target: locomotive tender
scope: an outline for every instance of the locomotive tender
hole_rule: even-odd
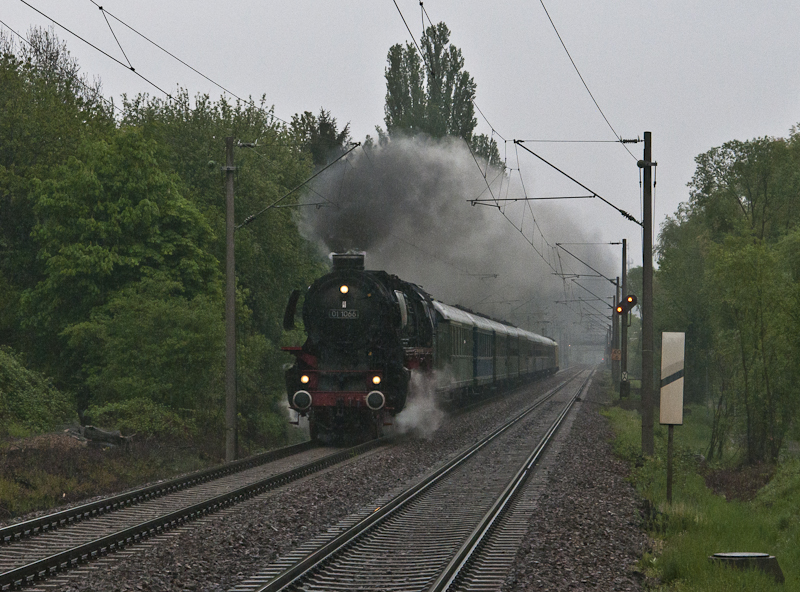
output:
[[[295,356],[295,363],[285,373],[289,406],[309,419],[312,440],[321,434],[349,431],[367,431],[374,437],[380,436],[386,417],[398,414],[405,407],[412,370],[420,371],[434,380],[437,395],[450,399],[459,399],[481,391],[556,372],[558,368],[558,346],[553,340],[435,300],[418,286],[382,271],[364,271],[364,254],[332,254],[333,270],[315,281],[307,290],[302,313],[307,339],[303,346],[282,348]],[[286,329],[292,329],[300,292],[295,290],[287,305],[284,323]]]

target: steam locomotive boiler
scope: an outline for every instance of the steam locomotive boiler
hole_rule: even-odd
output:
[[[302,315],[307,338],[302,347],[283,348],[295,356],[295,363],[285,372],[289,406],[303,416],[308,416],[312,440],[322,435],[365,430],[374,437],[380,436],[386,418],[401,413],[406,403],[412,371],[420,371],[433,378],[437,394],[443,398],[454,399],[558,371],[558,346],[553,340],[435,300],[418,286],[382,271],[364,270],[364,254],[333,254],[333,271],[316,280],[306,291]],[[287,330],[293,327],[300,291],[294,291],[287,306],[283,325]]]
[[[308,339],[302,347],[283,348],[296,356],[296,363],[285,373],[290,406],[302,415],[308,414],[312,440],[323,432],[367,430],[374,436],[380,435],[386,414],[395,415],[405,407],[411,371],[418,368],[426,372],[432,368],[434,321],[432,299],[420,288],[383,271],[364,271],[364,254],[333,254],[333,271],[315,281],[305,295],[302,317]],[[290,327],[299,295],[296,291],[290,300],[284,324]]]

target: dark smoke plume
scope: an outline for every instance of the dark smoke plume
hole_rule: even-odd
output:
[[[556,337],[559,327],[577,320],[564,306],[553,302],[565,299],[564,283],[496,207],[471,206],[469,200],[503,197],[522,197],[520,190],[506,194],[510,180],[495,170],[486,171],[486,178],[492,182],[492,193],[463,139],[393,138],[388,144],[355,151],[348,162],[323,174],[307,200],[319,203],[321,197],[333,203],[328,207],[305,209],[302,225],[308,238],[317,242],[325,253],[352,250],[366,251],[366,268],[385,270],[424,287],[435,298],[451,304],[459,304],[528,329]],[[531,209],[551,246],[557,241],[573,242],[590,240],[565,214],[568,210],[518,202],[503,211],[554,266],[559,261],[534,228]],[[585,260],[611,277],[617,266],[609,253],[588,253]],[[610,289],[606,286],[597,288],[606,296]]]

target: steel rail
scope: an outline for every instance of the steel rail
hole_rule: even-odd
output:
[[[221,466],[202,470],[180,477],[92,502],[0,528],[0,544],[7,544],[25,537],[34,536],[71,523],[114,511],[138,503],[166,495],[202,483],[309,450],[317,445],[310,442],[306,442],[290,446],[263,453]]]
[[[266,452],[220,466],[201,470],[179,477],[84,504],[0,528],[0,545],[11,543],[24,537],[34,536],[79,521],[111,512],[138,503],[159,497],[196,485],[309,450],[318,445],[310,441]],[[458,411],[466,411],[503,395],[498,395],[477,402]]]
[[[385,444],[390,440],[387,438],[378,439],[341,451],[288,471],[267,478],[227,493],[141,523],[137,525],[55,554],[0,574],[0,591],[24,586],[110,552],[116,551],[149,536],[155,535],[187,522],[279,487]]]
[[[430,587],[427,592],[443,592],[449,589],[455,582],[463,570],[471,561],[486,537],[506,512],[517,495],[521,490],[541,456],[550,443],[577,399],[587,387],[594,373],[592,371],[576,393],[567,403],[516,474],[447,566]]]
[[[402,492],[390,501],[357,523],[328,542],[299,562],[260,587],[254,588],[254,592],[277,592],[297,583],[324,563],[333,555],[347,547],[363,534],[384,522],[390,517],[426,492],[448,475],[467,461],[488,444],[508,430],[550,399],[578,376],[577,373],[546,393],[529,407],[502,426],[483,438],[458,456],[433,472],[420,482]]]

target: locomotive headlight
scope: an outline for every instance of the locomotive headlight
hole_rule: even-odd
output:
[[[343,294],[347,294],[349,291],[349,287],[346,285],[342,285],[340,288],[340,292]]]
[[[372,383],[375,385],[379,385],[381,382],[381,377],[377,375],[376,375],[372,377]]]
[[[300,378],[300,382],[304,384],[308,384],[310,380],[310,377],[307,375],[302,375]]]

